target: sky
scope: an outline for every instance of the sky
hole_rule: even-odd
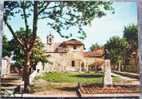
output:
[[[92,20],[91,25],[84,27],[86,32],[87,36],[84,40],[80,40],[85,44],[86,50],[89,50],[90,46],[93,44],[97,43],[101,45],[105,44],[112,36],[117,36],[122,37],[123,35],[123,31],[125,26],[127,26],[131,24],[137,24],[137,9],[136,2],[114,2],[112,6],[114,7],[115,12],[114,14],[108,13],[107,15],[100,18],[94,18],[96,19]],[[38,35],[41,39],[43,43],[46,43],[46,38],[49,33],[53,32],[55,31],[49,30],[51,29],[47,27],[46,22],[47,21],[39,21],[38,26]],[[13,27],[18,27],[23,24],[17,16],[15,19],[11,21]],[[56,42],[61,42],[68,39],[61,38],[58,33],[53,33],[55,41]],[[5,25],[4,28],[4,35],[5,33],[9,40],[10,38],[11,40],[12,36],[11,34]],[[75,29],[71,29],[70,32],[73,33],[75,32]],[[31,19],[29,22],[30,23]]]

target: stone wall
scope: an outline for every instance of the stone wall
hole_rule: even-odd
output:
[[[47,58],[49,59],[48,60],[53,63],[51,64],[49,63],[45,64],[44,68],[46,69],[42,71],[48,71],[46,72],[53,71],[79,71],[86,70],[86,71],[88,70],[88,66],[86,65],[89,65],[93,63],[94,61],[95,63],[95,57],[84,57],[83,53],[84,49],[84,46],[83,45],[79,46],[75,46],[77,47],[75,49],[73,45],[67,45],[65,48],[67,52],[48,52],[47,54],[51,56]],[[73,64],[74,61],[75,66],[72,66]],[[56,49],[52,46],[53,48],[51,49]],[[60,44],[55,44],[58,45]]]
[[[44,68],[46,68],[43,70],[47,72],[52,71],[79,71],[83,70],[88,71],[88,67],[89,65],[94,63],[96,60],[96,58],[94,57],[85,57],[83,56],[83,52],[81,48],[81,51],[77,50],[73,50],[73,49],[68,52],[66,53],[46,53],[51,56],[49,57],[48,58],[48,59],[52,64],[49,63],[45,64]],[[72,61],[76,62],[75,63],[75,66],[72,66]]]

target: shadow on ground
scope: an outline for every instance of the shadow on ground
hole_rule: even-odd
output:
[[[59,87],[61,88],[56,88],[56,89],[64,91],[68,91],[69,92],[77,90],[76,89],[76,87]]]
[[[72,77],[87,78],[98,78],[103,77],[103,74],[96,74],[98,75],[89,74],[85,75],[87,74],[82,74],[78,75],[73,75]],[[114,76],[112,75],[112,77],[116,77]]]
[[[104,76],[100,74],[97,75],[89,74],[88,75],[84,74],[83,74],[79,74],[81,75],[73,75],[73,77],[86,78],[99,78]]]

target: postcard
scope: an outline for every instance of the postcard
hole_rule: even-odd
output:
[[[1,2],[1,23],[2,27],[1,42],[1,64],[0,68],[1,86],[1,91],[0,93],[3,98],[7,97],[14,98],[30,98],[28,97],[41,98],[77,98],[114,99],[139,99],[141,91],[140,86],[141,62],[141,33],[141,25],[140,20],[142,16],[139,12],[142,11],[142,1],[111,1],[107,0],[81,1],[79,0],[75,1],[57,0],[53,1],[33,0],[25,1],[21,0],[13,1],[6,1]]]

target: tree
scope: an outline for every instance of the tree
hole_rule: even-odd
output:
[[[6,36],[4,34],[3,36],[2,42],[3,46],[2,53],[2,57],[9,56],[10,57],[11,56],[11,52],[10,48],[11,50],[9,42]]]
[[[68,30],[71,26],[75,26],[79,28],[78,31],[79,34],[84,35],[85,35],[85,33],[82,27],[92,22],[90,21],[92,20],[96,17],[101,17],[105,15],[107,13],[104,11],[109,10],[113,11],[112,10],[111,2],[95,1],[90,2],[88,1],[83,2],[79,1],[73,2],[74,1],[67,2],[65,1],[61,2],[41,1],[5,1],[4,4],[4,10],[5,8],[4,17],[4,22],[12,34],[14,38],[18,43],[22,49],[24,53],[25,57],[24,58],[25,63],[24,66],[24,91],[26,92],[28,91],[27,88],[29,84],[29,70],[31,66],[30,64],[31,60],[32,50],[37,37],[38,21],[41,19],[46,19],[48,26],[55,30],[59,33],[61,37],[65,37],[67,38],[72,36],[72,33],[67,35],[62,34],[63,29],[64,30]],[[15,17],[16,15],[20,15],[24,21],[24,26],[20,26],[23,27],[25,30],[25,34],[26,34],[25,38],[20,38],[15,32],[15,31],[11,25],[9,20]],[[30,26],[29,25],[28,20],[31,20],[32,18],[32,23],[31,30],[32,30],[31,34],[29,34],[29,30]]]
[[[131,25],[130,25],[124,28],[124,33],[123,37],[126,38],[129,44],[129,49],[130,47],[133,51],[134,50],[138,48],[138,33],[137,26],[133,24]]]
[[[38,62],[42,62],[42,64],[44,64],[48,62],[50,63],[52,63],[48,61],[48,55],[47,55],[45,50],[44,49],[44,45],[41,41],[39,37],[37,37],[35,42],[34,45],[33,50],[32,48],[31,62],[30,61],[31,68],[35,68],[35,66],[36,66]],[[22,67],[23,69],[22,65],[23,67],[25,63],[23,62],[25,62],[23,58],[24,57],[25,57],[24,53],[17,41],[14,39],[13,39],[10,41],[11,51],[15,52],[12,54],[14,54],[13,59],[15,61],[14,65],[18,67]],[[25,33],[21,33],[21,32],[25,32],[21,29],[22,30],[17,32],[18,34],[17,33],[18,37],[20,34],[22,38],[23,37],[25,36]]]
[[[91,52],[92,51],[97,48],[102,48],[104,46],[102,46],[97,43],[93,44],[90,48]]]
[[[125,60],[126,65],[130,64],[130,59],[131,61],[132,56],[136,59],[134,59],[135,61],[135,65],[139,64],[138,63],[137,59],[138,61],[138,50],[137,52],[138,46],[138,34],[137,25],[131,24],[132,25],[125,26],[124,31],[123,37],[126,38],[127,42],[128,40],[128,47],[125,54],[125,57],[127,57]],[[132,55],[132,53],[135,52],[135,55]]]
[[[110,51],[111,63],[114,65],[118,65],[118,66],[120,70],[120,65],[123,63],[124,59],[124,53],[128,45],[128,43],[125,38],[121,38],[117,36],[114,36],[108,40],[105,46],[106,46],[106,48]]]

